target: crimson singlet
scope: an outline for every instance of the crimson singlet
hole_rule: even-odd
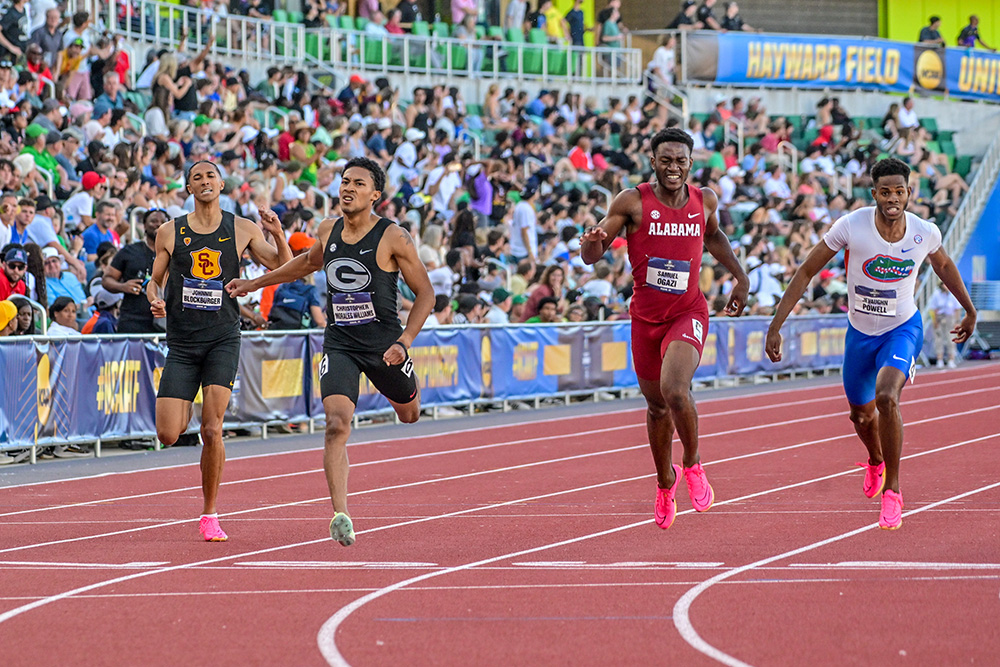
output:
[[[693,312],[707,314],[707,302],[699,287],[699,280],[704,243],[705,223],[703,196],[700,188],[687,185],[689,200],[682,209],[669,208],[659,201],[650,183],[644,183],[637,186],[642,202],[642,218],[638,227],[627,235],[629,260],[632,265],[634,288],[630,311],[633,318],[653,323],[662,323],[678,315]]]

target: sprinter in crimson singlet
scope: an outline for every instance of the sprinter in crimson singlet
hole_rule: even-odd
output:
[[[201,466],[204,506],[199,529],[205,541],[226,541],[227,535],[221,530],[215,508],[225,457],[221,430],[237,373],[240,346],[239,305],[223,291],[225,283],[239,276],[240,258],[246,249],[263,265],[273,269],[292,258],[279,219],[271,210],[261,210],[261,227],[252,221],[220,210],[218,202],[224,182],[216,164],[204,160],[189,167],[185,186],[194,198],[195,212],[164,223],[157,232],[153,268],[146,292],[154,318],[166,317],[166,337],[168,353],[157,392],[156,424],[159,441],[170,446],[187,429],[198,390],[202,390],[201,434],[203,443]],[[274,239],[274,246],[265,241],[262,228]],[[166,285],[165,301],[160,289]]]
[[[361,372],[387,399],[403,423],[417,422],[420,412],[420,395],[408,349],[434,306],[434,290],[409,234],[392,221],[373,213],[373,207],[381,198],[386,178],[379,164],[367,158],[354,158],[346,163],[339,195],[344,218],[323,220],[317,232],[318,240],[310,250],[278,269],[252,280],[233,280],[226,288],[232,296],[239,296],[273,284],[293,281],[319,270],[325,270],[328,296],[328,324],[324,339],[324,353],[318,368],[326,420],[324,466],[335,514],[330,523],[330,536],[345,547],[355,543],[355,534],[347,506],[348,459],[346,447],[358,398]],[[399,273],[416,296],[405,329],[401,326],[397,309]]]
[[[581,247],[583,260],[591,265],[601,258],[617,235],[625,229],[635,288],[630,307],[633,362],[641,390],[647,402],[647,429],[657,473],[658,488],[654,511],[656,524],[663,529],[670,528],[676,513],[675,496],[679,477],[683,473],[695,511],[707,511],[714,501],[714,492],[699,461],[697,410],[691,390],[691,381],[699,364],[708,328],[708,306],[698,286],[703,249],[707,249],[736,279],[725,313],[739,317],[746,304],[749,281],[718,224],[718,200],[712,189],[689,186],[686,182],[691,166],[692,138],[674,127],[657,133],[651,140],[651,164],[657,180],[619,193],[604,220],[584,233]],[[672,464],[671,445],[675,426],[683,447],[683,468]]]

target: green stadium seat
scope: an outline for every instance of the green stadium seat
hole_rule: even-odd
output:
[[[274,9],[272,15],[273,20],[276,22],[285,23],[289,23],[289,17],[288,13],[284,10],[278,9]]]
[[[950,141],[954,140],[955,131],[943,130],[939,130],[937,134],[937,139],[941,142]]]
[[[448,23],[442,22],[435,22],[433,25],[433,34],[435,37],[446,38],[450,36],[450,27]]]
[[[360,31],[364,30],[367,25],[370,21],[368,18],[360,17],[355,17],[355,23],[356,29]]]
[[[325,17],[328,27],[335,28],[339,27],[338,16],[331,14],[327,14]]]
[[[931,151],[935,153],[939,153],[942,152],[939,142],[933,140],[927,142],[926,145],[927,150]]]
[[[621,151],[621,139],[620,134],[615,133],[608,136],[608,147],[612,150],[617,151]]]
[[[932,135],[936,135],[938,131],[937,123],[936,119],[932,118],[925,118],[920,120],[920,124],[929,131]]]
[[[311,56],[320,60],[325,60],[325,54],[320,54],[320,44],[319,35],[315,33],[306,33],[305,44],[306,53]]]
[[[384,38],[367,36],[364,39],[364,63],[371,65],[383,65],[383,50],[385,43]]]
[[[941,152],[947,155],[951,156],[955,156],[956,152],[955,145],[953,141],[949,139],[943,139],[938,142],[940,146]]]
[[[956,157],[954,168],[954,171],[966,179],[971,171],[973,156],[963,155]]]
[[[814,127],[806,128],[803,133],[803,139],[804,143],[808,145],[818,137],[819,132],[818,128]]]
[[[467,104],[466,107],[468,115],[477,116],[483,116],[483,106],[479,104]]]
[[[355,24],[354,17],[349,15],[340,15],[340,28],[344,30],[355,30],[357,29]]]
[[[298,24],[302,24],[304,21],[304,14],[299,11],[288,11],[288,20],[293,23]]]

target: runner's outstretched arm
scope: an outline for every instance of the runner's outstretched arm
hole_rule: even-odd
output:
[[[718,201],[716,193],[708,188],[702,188],[705,211],[706,226],[704,240],[704,246],[714,258],[718,261],[733,275],[737,282],[731,292],[729,301],[725,309],[726,315],[739,317],[747,305],[749,285],[749,278],[733,251],[728,238],[719,226],[718,217]]]
[[[812,279],[837,253],[821,240],[813,249],[802,264],[797,270],[785,291],[769,326],[765,346],[766,353],[773,363],[779,362],[781,358],[781,339],[780,328],[794,306],[803,295],[807,286]]]
[[[619,193],[614,199],[604,219],[595,226],[588,229],[581,238],[581,257],[586,264],[593,264],[600,260],[606,252],[612,241],[617,237],[621,230],[629,224],[638,206],[641,215],[640,193],[634,187]]]
[[[334,220],[325,220],[321,223],[317,236],[318,242],[313,244],[308,252],[297,256],[271,271],[252,280],[236,279],[229,282],[225,288],[230,295],[234,297],[243,296],[264,287],[276,284],[293,282],[323,268],[323,252],[330,235]]]
[[[942,247],[934,253],[928,255],[928,259],[934,271],[948,289],[956,298],[965,311],[965,315],[957,327],[950,332],[955,335],[954,342],[959,343],[965,342],[974,332],[977,318],[977,311],[967,291],[958,269]]]

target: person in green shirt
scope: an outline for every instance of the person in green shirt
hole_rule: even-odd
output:
[[[544,323],[554,323],[562,321],[558,314],[558,300],[554,297],[544,297],[539,302],[539,314],[526,320],[525,324]]]
[[[44,128],[36,124],[32,124],[26,129],[27,145],[21,150],[20,154],[27,154],[33,156],[36,166],[45,170],[52,176],[54,189],[58,187],[65,174],[55,157],[62,149],[62,138],[59,132],[46,132]]]

